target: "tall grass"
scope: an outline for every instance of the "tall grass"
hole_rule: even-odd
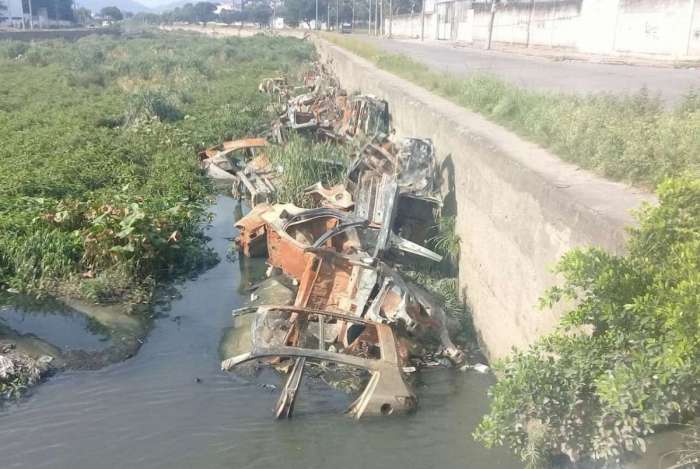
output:
[[[321,143],[313,141],[297,133],[293,133],[287,143],[283,146],[275,146],[271,148],[270,155],[271,162],[275,166],[281,166],[282,170],[283,183],[278,189],[276,197],[278,203],[293,203],[298,206],[308,206],[310,201],[304,196],[304,190],[319,181],[328,187],[342,182],[345,170],[349,162],[351,148],[333,143]]]
[[[606,95],[577,96],[559,93],[527,90],[504,82],[493,76],[477,74],[464,78],[432,70],[428,67],[405,56],[386,53],[362,40],[324,33],[324,38],[371,61],[381,68],[417,84],[514,131],[524,137],[550,149],[560,157],[609,178],[651,188],[669,176],[676,176],[687,173],[696,176],[700,174],[700,99],[692,91],[676,109],[666,110],[658,99],[641,89],[636,95],[626,97]]]
[[[71,43],[61,41],[15,42],[0,40],[0,285],[35,292],[64,290],[96,300],[111,301],[152,288],[158,280],[211,263],[200,227],[211,188],[193,156],[195,150],[224,140],[245,137],[269,122],[266,97],[256,92],[257,83],[264,77],[292,72],[313,56],[312,46],[296,39],[268,37],[213,39],[202,36],[170,33],[129,39],[90,36]]]

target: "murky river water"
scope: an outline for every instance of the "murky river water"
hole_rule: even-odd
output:
[[[223,262],[178,288],[183,296],[173,302],[167,316],[157,320],[152,332],[136,357],[98,371],[61,373],[36,389],[31,397],[0,410],[0,468],[170,468],[301,468],[422,468],[506,468],[522,466],[505,450],[486,450],[469,436],[487,407],[486,390],[493,378],[489,375],[440,369],[422,373],[416,388],[420,403],[416,414],[404,417],[372,419],[356,422],[341,414],[350,398],[312,380],[305,380],[292,421],[273,421],[271,411],[278,394],[260,383],[280,384],[278,377],[270,373],[253,379],[219,371],[218,345],[224,330],[231,325],[230,311],[244,302],[239,287],[250,267],[226,259],[237,201],[221,196],[213,209],[215,218],[208,233]]]

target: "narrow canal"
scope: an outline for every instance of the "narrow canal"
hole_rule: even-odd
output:
[[[177,287],[181,294],[157,320],[145,344],[133,359],[95,371],[67,372],[58,375],[36,389],[29,398],[0,409],[0,467],[7,468],[171,468],[306,468],[441,468],[509,468],[522,466],[505,449],[488,450],[473,441],[470,434],[487,408],[486,390],[494,377],[473,372],[438,369],[422,372],[417,382],[418,412],[406,417],[368,419],[356,422],[341,413],[351,399],[317,381],[305,379],[292,421],[273,421],[272,411],[281,379],[271,372],[255,378],[220,372],[219,344],[231,322],[230,311],[245,302],[244,286],[250,281],[250,272],[258,272],[265,266],[241,262],[237,256],[227,256],[236,215],[242,213],[237,201],[221,195],[212,209],[214,218],[208,230],[212,246],[223,260],[216,267]],[[14,325],[21,325],[20,318],[10,315]]]

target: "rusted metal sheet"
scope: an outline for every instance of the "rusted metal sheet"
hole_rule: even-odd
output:
[[[253,207],[261,203],[269,203],[273,201],[277,188],[282,182],[282,175],[272,165],[267,154],[260,154],[247,163],[244,168],[236,173],[236,180],[232,187],[232,194],[239,197],[245,194],[247,195]]]
[[[268,145],[267,139],[261,138],[247,138],[243,139],[230,141],[226,141],[221,144],[205,149],[198,154],[201,160],[218,156],[227,156],[234,152],[240,151],[244,151],[246,152],[245,156],[250,157],[255,156],[255,150],[262,148]]]
[[[252,242],[261,243],[259,235],[251,237],[249,233],[258,234],[264,232],[269,263],[300,283],[295,305],[335,311],[345,311],[348,315],[367,316],[374,320],[390,323],[401,323],[409,332],[418,332],[422,329],[435,329],[441,336],[444,348],[452,358],[458,358],[459,354],[446,333],[444,312],[432,303],[418,301],[417,298],[425,298],[408,285],[395,270],[366,252],[357,231],[366,225],[349,223],[350,229],[339,231],[337,236],[328,236],[336,227],[349,224],[344,213],[327,209],[301,209],[290,204],[274,206],[260,206],[238,222],[242,232],[237,241],[242,252],[251,251]],[[255,249],[263,250],[258,243]],[[433,318],[423,322],[422,318]]]
[[[200,164],[210,178],[217,180],[229,181],[233,182],[236,181],[236,174],[244,169],[247,162],[259,154],[268,144],[267,140],[263,138],[251,138],[224,142],[222,144],[208,148],[198,153]]]
[[[304,192],[308,195],[318,204],[322,206],[342,210],[348,210],[352,208],[354,204],[352,196],[343,184],[336,185],[326,189],[320,181],[304,190]]]
[[[269,209],[268,205],[263,204],[257,206],[237,222],[233,225],[238,229],[239,233],[235,240],[238,250],[248,257],[261,257],[267,255],[266,223],[261,216],[262,213]]]
[[[364,416],[405,414],[415,408],[417,399],[404,380],[401,358],[392,329],[386,325],[364,320],[341,313],[304,308],[283,306],[263,306],[237,310],[234,315],[255,314],[250,350],[222,361],[222,369],[227,371],[250,361],[289,358],[295,359],[292,370],[289,374],[276,408],[275,413],[278,418],[291,417],[305,363],[309,361],[334,363],[338,365],[367,370],[370,374],[369,381],[360,395],[348,408],[347,413],[357,419]],[[278,340],[269,330],[283,329],[292,315],[303,320],[305,326],[296,346],[290,346]],[[335,326],[342,323],[338,334],[327,337],[325,333],[328,325]]]

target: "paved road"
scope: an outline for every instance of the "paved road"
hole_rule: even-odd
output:
[[[475,72],[490,73],[514,84],[535,89],[571,92],[583,94],[600,93],[628,94],[637,92],[645,86],[652,94],[658,94],[667,103],[672,104],[677,102],[692,88],[700,90],[700,70],[640,65],[626,65],[593,63],[575,60],[558,61],[547,58],[521,55],[496,51],[487,51],[466,47],[460,47],[434,41],[403,40],[378,38],[364,35],[356,35],[355,37],[370,41],[389,52],[404,54],[438,69],[457,74],[467,74]]]

